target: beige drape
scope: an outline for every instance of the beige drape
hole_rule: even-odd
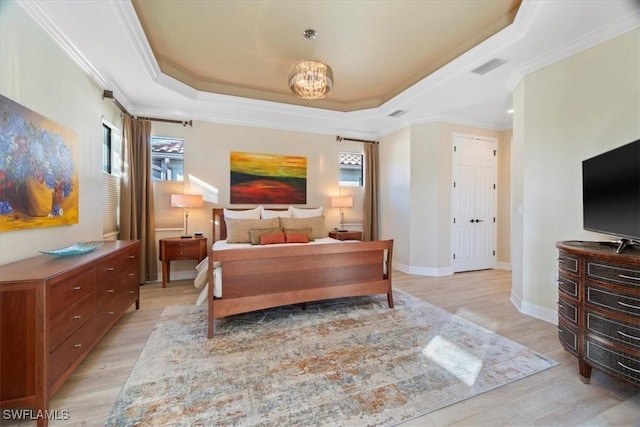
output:
[[[150,121],[133,118],[126,113],[124,118],[123,145],[122,149],[123,157],[123,167],[121,180],[120,211],[120,231],[119,238],[125,240],[139,240],[141,251],[140,283],[157,280],[157,265],[155,243],[155,225],[151,170],[151,149],[150,145],[151,127]]]
[[[365,185],[364,192],[364,209],[363,240],[367,241],[372,240],[376,240],[379,238],[378,229],[378,171],[379,167],[378,150],[378,143],[365,143],[364,148],[364,181]]]

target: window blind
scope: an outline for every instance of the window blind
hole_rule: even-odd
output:
[[[157,180],[153,182],[154,202],[156,229],[180,229],[184,228],[184,209],[171,207],[171,194],[183,194],[184,190],[184,183],[181,181],[163,181]]]
[[[119,206],[120,184],[120,178],[117,176],[103,172],[102,194],[103,210],[103,239],[117,239],[119,231]]]

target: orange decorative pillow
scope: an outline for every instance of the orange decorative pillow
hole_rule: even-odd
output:
[[[309,243],[309,239],[306,233],[286,233],[285,236],[286,243]]]
[[[285,233],[279,233],[275,234],[262,234],[260,237],[260,243],[261,245],[265,245],[281,243],[286,243],[285,237]]]

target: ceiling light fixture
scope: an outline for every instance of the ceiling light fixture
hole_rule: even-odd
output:
[[[324,98],[331,92],[333,85],[333,71],[329,65],[321,61],[312,59],[308,60],[302,60],[293,65],[290,72],[288,81],[291,91],[301,98],[312,100]],[[312,41],[318,37],[318,31],[311,29],[304,30],[304,37]]]

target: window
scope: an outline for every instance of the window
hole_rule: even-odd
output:
[[[171,194],[184,194],[184,139],[152,136],[151,138],[152,172],[156,229],[182,229],[184,222],[184,210],[171,207]]]
[[[363,186],[363,154],[359,153],[351,153],[341,152],[339,155],[340,179],[340,186]]]
[[[184,181],[184,139],[157,137],[151,136],[152,167],[153,180],[164,181]]]
[[[119,136],[115,128],[111,125],[103,122],[102,143],[102,169],[103,173],[102,190],[103,218],[103,240],[118,239],[119,229],[120,180],[119,169],[117,162],[119,158],[118,148]]]
[[[112,131],[110,127],[103,123],[102,153],[103,167],[103,172],[110,174],[112,173]]]

